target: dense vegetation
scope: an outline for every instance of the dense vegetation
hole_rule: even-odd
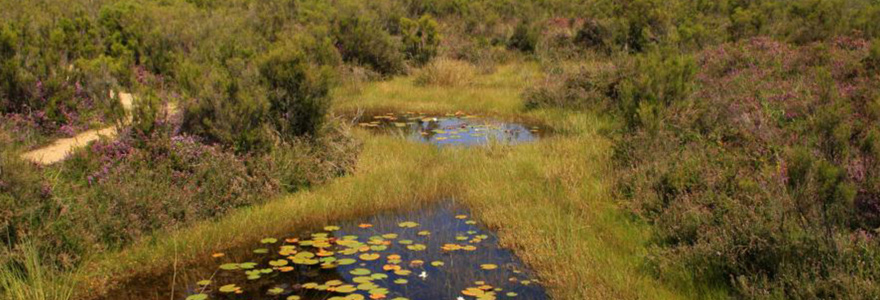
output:
[[[601,57],[554,68],[545,82],[525,92],[526,106],[596,109],[618,116],[622,127],[612,135],[616,138],[615,162],[619,176],[617,193],[636,214],[655,225],[655,249],[649,258],[656,275],[675,283],[684,275],[705,286],[724,285],[746,298],[849,298],[870,299],[880,296],[878,285],[880,246],[876,237],[880,201],[877,177],[878,164],[877,139],[880,123],[877,114],[880,80],[874,63],[880,43],[877,30],[878,4],[859,1],[766,1],[720,4],[700,3],[652,7],[650,1],[632,1],[642,19],[600,18],[586,20],[569,38],[571,43],[592,49]],[[696,12],[697,19],[686,20],[682,11]]]
[[[262,202],[269,196],[322,182],[351,170],[358,148],[341,122],[328,117],[330,89],[341,83],[384,79],[417,69],[416,84],[465,85],[475,73],[493,73],[496,65],[515,55],[539,62],[547,78],[523,92],[524,107],[531,109],[587,110],[608,114],[620,124],[608,135],[615,140],[616,194],[635,217],[653,225],[655,234],[647,268],[669,283],[722,288],[744,298],[880,298],[880,239],[880,36],[880,2],[869,0],[722,1],[604,0],[565,1],[453,0],[318,1],[314,0],[203,0],[47,1],[0,2],[0,218],[1,264],[23,257],[21,242],[34,240],[48,263],[73,268],[85,253],[120,247],[150,232],[222,215],[231,209]],[[98,142],[58,166],[40,168],[18,159],[19,152],[58,137],[123,121],[124,112],[111,91],[130,91],[138,95],[138,109],[118,140]]]

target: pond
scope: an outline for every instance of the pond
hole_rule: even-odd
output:
[[[214,265],[205,267],[173,296],[177,299],[197,300],[210,299],[354,300],[361,299],[429,300],[438,299],[548,299],[546,292],[535,277],[511,251],[500,247],[494,234],[473,220],[467,211],[448,202],[413,211],[400,213],[382,213],[366,219],[333,224],[307,234],[285,237],[266,237],[245,252],[212,254]],[[168,291],[158,292],[153,290],[169,289],[158,282],[140,281],[146,286],[121,289],[111,299],[144,299],[145,294],[162,300],[171,298]]]
[[[460,112],[441,116],[434,116],[410,112],[401,114],[389,113],[367,115],[361,118],[360,127],[366,128],[388,133],[398,133],[412,140],[430,143],[440,146],[470,146],[486,144],[492,140],[506,144],[516,144],[535,141],[548,132],[540,126],[513,122],[505,122],[492,119],[468,115]]]

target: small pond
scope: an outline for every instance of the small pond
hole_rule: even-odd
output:
[[[332,224],[309,233],[285,237],[266,237],[250,248],[210,255],[214,265],[195,268],[201,270],[189,275],[184,286],[179,285],[173,299],[242,299],[327,300],[388,299],[402,300],[467,299],[548,299],[547,294],[533,274],[509,251],[500,247],[493,233],[473,220],[467,211],[448,202],[409,212],[379,214],[366,219]],[[168,290],[168,283],[146,281],[136,282],[144,287],[129,286],[110,294],[111,299],[169,299],[171,292],[154,290]]]
[[[515,144],[535,141],[546,133],[546,129],[540,126],[511,122],[505,122],[492,119],[468,115],[459,113],[440,116],[433,116],[415,113],[405,113],[399,114],[391,113],[368,115],[362,117],[358,126],[388,133],[400,133],[409,139],[419,141],[426,142],[440,146],[450,146],[454,145],[467,146],[480,145],[495,141],[507,144]]]

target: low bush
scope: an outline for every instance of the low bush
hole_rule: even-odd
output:
[[[404,46],[404,51],[408,58],[420,65],[428,63],[433,57],[437,55],[440,42],[440,36],[438,32],[438,24],[430,15],[425,15],[417,20],[413,20],[406,18],[401,18],[400,23],[400,27],[403,34],[402,39]]]
[[[392,75],[401,73],[405,70],[404,55],[400,51],[402,47],[399,40],[395,39],[376,22],[361,16],[345,15],[335,21],[333,32],[337,48],[345,61],[357,64],[361,64],[371,67],[376,71],[385,75]]]
[[[522,20],[517,24],[507,42],[508,48],[517,50],[526,53],[533,53],[536,51],[539,39],[539,33],[534,26],[525,20]]]
[[[549,74],[541,83],[526,89],[522,96],[528,109],[545,108],[551,107],[580,110],[585,109],[598,109],[605,110],[613,108],[611,98],[616,96],[617,87],[621,80],[619,72],[613,64],[596,64],[598,65],[581,66],[573,71],[563,71],[557,74]]]

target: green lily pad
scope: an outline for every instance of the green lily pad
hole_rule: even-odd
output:
[[[261,240],[262,245],[263,244],[273,244],[277,242],[277,239],[275,238],[265,238]]]
[[[195,294],[187,297],[185,300],[204,300],[208,299],[208,295],[204,294]]]
[[[350,274],[357,276],[368,275],[372,272],[371,271],[367,269],[363,268],[358,268],[351,271],[350,270]]]
[[[380,258],[380,255],[377,253],[366,253],[359,256],[360,259],[366,261],[372,261]]]
[[[253,269],[256,265],[256,263],[250,262],[245,262],[247,263],[243,263],[239,264],[239,268],[244,269]]]
[[[274,260],[269,262],[269,266],[270,265],[274,267],[280,267],[288,265],[289,262],[288,261],[283,259],[278,259],[280,260]]]
[[[279,295],[283,293],[284,291],[284,289],[279,287],[275,287],[275,288],[270,289],[266,292],[270,295]]]
[[[412,244],[414,245],[409,245],[408,244],[407,249],[414,251],[422,251],[428,248],[426,246],[422,244]]]
[[[338,286],[335,290],[335,292],[342,293],[352,293],[356,291],[357,289],[355,286],[351,285],[340,285],[342,286]]]
[[[419,224],[415,222],[408,221],[404,222],[398,223],[399,227],[406,228],[413,228],[419,226]]]
[[[219,289],[220,292],[225,293],[230,293],[234,292],[239,289],[235,284],[229,284],[227,285],[221,286]]]

